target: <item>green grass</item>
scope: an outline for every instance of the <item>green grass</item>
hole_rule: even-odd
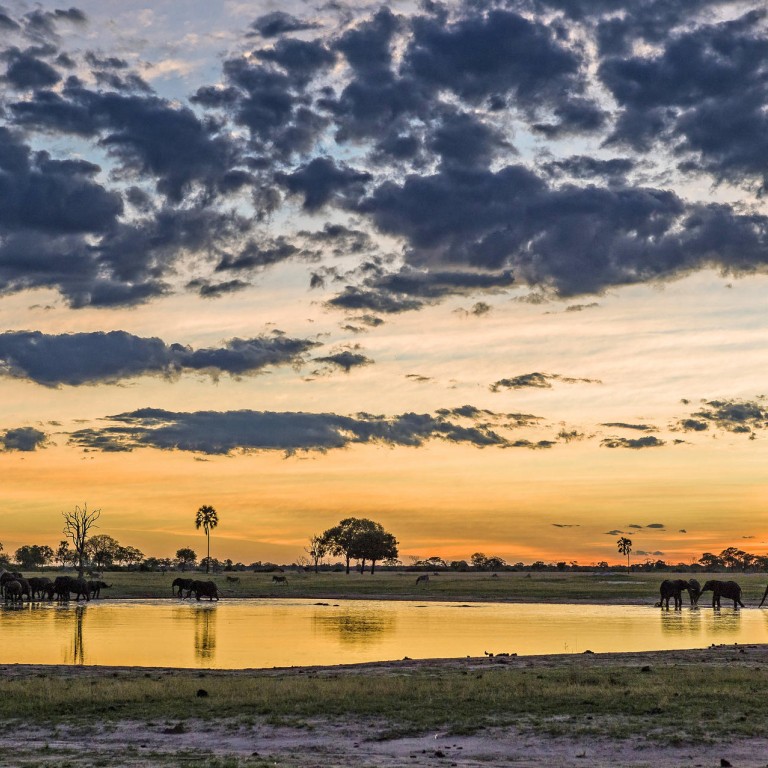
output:
[[[653,602],[658,600],[659,585],[664,578],[687,578],[692,574],[642,573],[540,573],[500,572],[495,578],[489,573],[461,573],[443,572],[438,576],[430,575],[429,586],[415,584],[417,572],[378,572],[374,575],[353,573],[301,573],[286,571],[287,584],[274,584],[270,573],[241,572],[229,575],[239,578],[239,583],[228,583],[224,573],[209,576],[199,573],[168,573],[116,572],[104,574],[104,580],[114,586],[102,592],[102,598],[146,598],[171,597],[171,583],[178,576],[215,580],[224,597],[301,597],[321,599],[360,598],[440,599],[453,600],[510,600],[541,601],[554,600],[600,602]],[[708,578],[735,579],[742,585],[744,602],[748,605],[758,604],[768,582],[768,574],[695,574],[701,584]],[[54,578],[57,572],[45,572]],[[706,593],[703,602],[708,600]]]
[[[123,719],[176,724],[190,718],[222,722],[229,718],[244,724],[262,721],[268,724],[313,728],[318,722],[375,722],[381,738],[440,729],[453,733],[466,733],[493,726],[513,725],[546,733],[566,734],[593,733],[620,739],[641,732],[657,738],[699,739],[712,737],[711,713],[728,705],[728,736],[768,737],[768,669],[747,664],[730,666],[717,662],[644,671],[641,666],[614,665],[606,667],[507,668],[494,665],[481,670],[444,669],[371,675],[351,674],[236,675],[211,673],[118,671],[112,676],[88,672],[75,675],[44,674],[0,681],[0,721],[18,720],[51,726]],[[196,694],[202,687],[210,694],[202,699]]]

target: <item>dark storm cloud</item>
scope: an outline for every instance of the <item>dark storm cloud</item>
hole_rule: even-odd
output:
[[[718,266],[732,272],[746,271],[768,262],[768,218],[757,214],[736,215],[727,205],[689,205],[671,191],[648,188],[549,187],[534,173],[523,166],[508,166],[497,171],[465,172],[442,171],[428,176],[409,175],[402,183],[385,181],[360,203],[358,210],[371,216],[381,231],[406,238],[409,248],[406,256],[411,265],[464,265],[486,270],[511,269],[526,283],[548,287],[563,295],[599,292],[611,285],[628,284],[678,275],[706,266]]]
[[[626,448],[635,450],[655,447],[659,447],[665,445],[665,441],[653,436],[638,438],[632,438],[614,437],[601,440],[601,446],[609,448]]]
[[[646,528],[651,529],[664,529],[666,525],[659,523],[651,523],[646,526]]]
[[[342,293],[331,299],[327,302],[328,306],[348,310],[368,310],[388,314],[393,314],[418,309],[425,305],[423,301],[410,298],[394,297],[383,291],[361,289],[353,286],[347,286]]]
[[[768,88],[764,70],[768,47],[765,29],[766,10],[751,11],[737,19],[708,24],[670,35],[657,55],[607,57],[600,66],[600,75],[622,108],[611,140],[647,152],[660,136],[667,143],[675,145],[675,152],[683,158],[683,168],[707,170],[717,178],[737,181],[752,178],[761,179],[764,187],[768,182],[765,159],[768,148],[768,117],[765,110]]]
[[[244,290],[251,286],[249,283],[237,279],[233,280],[215,283],[207,280],[198,279],[188,282],[187,287],[197,290],[198,294],[203,298],[219,298],[219,297]]]
[[[681,419],[677,423],[677,428],[686,431],[704,431],[711,427],[734,433],[751,433],[755,430],[768,429],[768,408],[762,397],[753,401],[736,399],[703,401],[702,407],[688,418]]]
[[[299,254],[300,250],[296,245],[283,236],[279,236],[273,240],[259,243],[251,241],[245,244],[237,254],[226,253],[216,266],[216,272],[248,270],[258,270],[284,261]]]
[[[574,179],[589,180],[600,180],[613,184],[626,184],[626,177],[635,167],[636,163],[628,158],[616,158],[608,160],[604,160],[584,155],[570,157],[562,160],[554,160],[543,164],[542,169],[546,174],[557,177],[564,176]]]
[[[126,306],[168,293],[173,268],[181,256],[194,254],[201,271],[188,279],[188,288],[214,297],[247,283],[236,270],[261,269],[295,256],[360,255],[360,269],[314,267],[312,285],[342,285],[327,305],[355,311],[389,313],[414,310],[451,296],[508,288],[514,280],[560,296],[589,295],[616,286],[675,278],[708,267],[739,275],[768,267],[768,220],[746,197],[739,206],[687,200],[664,185],[693,190],[707,179],[756,186],[768,179],[768,84],[763,63],[768,57],[768,17],[762,8],[728,19],[709,10],[709,1],[630,0],[619,5],[601,0],[513,0],[503,5],[461,0],[449,7],[428,3],[400,15],[385,7],[347,18],[341,31],[320,30],[315,20],[277,11],[260,16],[252,25],[246,54],[224,54],[221,76],[199,85],[188,103],[161,98],[116,52],[66,49],[65,26],[87,21],[78,8],[17,14],[0,8],[4,89],[0,109],[8,126],[0,139],[0,293],[41,286],[59,289],[71,306]],[[355,225],[302,223],[300,235],[254,237],[254,223],[272,226],[271,217],[293,196],[312,217],[343,211]],[[70,135],[87,145],[84,157],[109,154],[109,175],[92,164],[58,159],[30,147],[59,146]],[[393,237],[402,262],[382,261],[374,271],[365,266],[377,251],[373,230]],[[571,153],[569,136],[586,133],[600,152]],[[236,272],[234,280],[212,281],[207,266]],[[536,154],[519,137],[536,135]],[[313,29],[319,32],[292,37],[283,34]]]
[[[551,381],[559,381],[565,383],[594,383],[598,384],[602,382],[595,379],[566,377],[559,374],[553,374],[535,372],[528,374],[524,374],[509,378],[502,379],[495,382],[490,386],[491,392],[498,392],[504,389],[540,388],[547,389],[552,388]]]
[[[110,383],[142,375],[172,376],[184,371],[203,371],[215,376],[224,373],[235,376],[255,373],[269,366],[302,363],[304,354],[318,344],[312,341],[289,338],[278,333],[269,336],[250,339],[231,339],[221,347],[194,349],[178,344],[167,344],[160,339],[139,337],[122,331],[52,335],[36,332],[7,332],[0,335],[0,375],[32,381],[50,387],[56,387],[63,384],[73,386],[98,383]]]
[[[290,174],[280,173],[276,174],[276,180],[292,194],[303,196],[303,208],[310,212],[316,211],[332,201],[342,205],[352,205],[363,196],[365,183],[371,180],[371,174],[355,170],[342,163],[338,164],[329,157],[316,158]]]
[[[348,373],[354,368],[373,364],[374,361],[361,353],[350,350],[344,350],[333,354],[325,356],[313,358],[313,362],[318,362],[337,367],[342,369]]]
[[[405,68],[421,81],[435,88],[445,88],[474,103],[499,94],[512,96],[515,103],[534,112],[542,103],[559,104],[566,101],[572,93],[580,93],[584,85],[580,78],[580,58],[565,42],[558,39],[552,27],[537,19],[531,20],[509,10],[493,9],[486,13],[469,15],[454,22],[446,22],[445,18],[421,16],[414,19],[412,37],[405,55]]]
[[[10,48],[2,54],[2,58],[6,63],[6,70],[3,79],[17,90],[28,90],[50,87],[61,81],[61,76],[56,69],[41,58],[31,49],[23,51],[16,48]]]
[[[209,411],[186,413],[147,408],[110,417],[114,425],[96,429],[90,428],[70,433],[70,443],[92,450],[131,450],[143,447],[189,451],[210,454],[227,454],[234,451],[277,450],[293,453],[297,451],[321,451],[368,443],[395,446],[419,447],[429,440],[437,439],[459,444],[505,447],[513,445],[490,429],[478,426],[463,427],[441,417],[428,414],[407,413],[389,418],[360,413],[353,417],[326,413],[238,411],[221,412]]]
[[[289,32],[306,30],[316,28],[316,24],[299,19],[292,15],[282,11],[275,11],[263,15],[259,17],[251,24],[251,28],[260,34],[264,38],[274,37]]]
[[[20,427],[6,430],[0,439],[2,442],[2,451],[32,452],[45,446],[48,441],[46,433],[37,429],[30,427]]]

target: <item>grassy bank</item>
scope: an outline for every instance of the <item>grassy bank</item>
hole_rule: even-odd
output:
[[[0,680],[0,720],[64,726],[87,722],[143,721],[151,726],[172,724],[180,731],[191,721],[230,722],[234,727],[262,723],[312,729],[337,722],[375,724],[374,740],[438,730],[461,735],[493,727],[513,726],[551,735],[598,735],[622,740],[640,732],[653,739],[695,740],[731,737],[768,737],[768,671],[764,665],[768,654],[762,646],[740,649],[728,648],[645,655],[543,659],[477,659],[447,664],[390,665],[364,670],[331,668],[286,672],[198,672],[163,670],[28,668]],[[727,703],[727,733],[712,728],[712,712]]]
[[[102,592],[102,598],[147,598],[170,597],[172,581],[179,576],[201,579],[214,579],[225,598],[300,597],[323,599],[362,598],[410,599],[539,601],[652,603],[658,600],[659,585],[664,578],[688,578],[692,574],[619,573],[541,573],[499,572],[495,577],[490,573],[442,573],[438,576],[431,574],[429,585],[416,584],[417,572],[379,572],[375,574],[313,573],[285,572],[286,584],[273,583],[271,573],[242,572],[207,576],[196,572],[192,574],[127,572],[104,573],[103,579],[113,587]],[[757,605],[768,582],[768,574],[695,574],[696,578],[702,583],[709,578],[736,579],[743,587],[743,600],[748,605]],[[45,574],[53,578],[58,574],[52,571]],[[227,581],[227,575],[238,581]]]

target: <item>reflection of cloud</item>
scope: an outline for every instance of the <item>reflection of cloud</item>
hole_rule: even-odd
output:
[[[383,636],[393,634],[397,627],[397,621],[395,613],[363,608],[345,608],[338,609],[333,608],[325,609],[318,609],[312,617],[312,624],[319,632],[337,637],[342,644],[355,645],[372,645],[381,640]]]

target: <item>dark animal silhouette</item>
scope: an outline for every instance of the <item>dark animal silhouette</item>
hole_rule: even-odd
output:
[[[183,598],[183,591],[187,590],[187,597],[189,597],[194,581],[191,579],[182,578],[178,577],[172,583],[172,592],[175,596],[177,593],[179,598]],[[175,591],[178,587],[178,593]]]
[[[758,607],[762,607],[765,601],[768,596],[768,586],[767,586],[760,603]]]
[[[12,579],[6,581],[4,585],[4,595],[6,603],[11,603],[22,602],[21,584],[17,581]]]
[[[219,600],[219,596],[216,584],[212,581],[199,581],[195,580],[190,591],[194,593],[197,600],[201,600],[201,597],[208,597],[211,602],[214,599]]]
[[[710,580],[705,583],[701,591],[702,593],[711,590],[713,594],[712,604],[713,608],[720,608],[720,601],[722,597],[733,600],[735,609],[739,606],[745,607],[741,600],[741,587],[737,582],[733,581]]]
[[[42,599],[45,594],[47,594],[47,589],[52,583],[51,579],[47,577],[33,577],[28,580],[31,592],[31,599],[35,599],[37,598]]]
[[[430,580],[430,578],[428,574],[423,574],[419,576],[418,576],[416,580],[416,584],[418,585],[420,583],[428,584]]]
[[[68,601],[71,593],[75,593],[75,599],[80,601],[81,597],[87,601],[91,600],[88,587],[86,580],[69,576],[59,576],[54,581],[54,594],[57,599],[61,601]]]
[[[288,577],[284,576],[273,575],[272,578],[272,582],[274,583],[278,583],[287,584],[287,578]]]
[[[688,589],[690,601],[692,606],[697,606],[699,597],[701,596],[702,590],[700,583],[695,579],[688,579]]]
[[[5,584],[11,581],[22,579],[24,579],[23,574],[16,572],[3,571],[0,575],[0,590],[2,590],[4,595]]]
[[[235,584],[240,582],[240,577],[228,576],[227,575],[226,580],[228,583]]]
[[[675,609],[682,609],[682,591],[688,591],[691,606],[695,606],[701,593],[699,582],[694,579],[688,580],[676,579],[678,580],[664,580],[660,586],[660,601],[655,605],[658,607],[664,607],[669,610],[669,602],[670,598],[674,598],[674,605]]]
[[[112,586],[100,580],[89,580],[86,583],[90,599],[96,599],[100,597],[100,592],[102,588],[111,588]]]

